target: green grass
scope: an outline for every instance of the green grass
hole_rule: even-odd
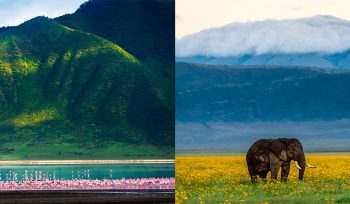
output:
[[[151,145],[131,145],[127,143],[115,142],[107,144],[101,147],[97,147],[89,148],[84,145],[71,143],[54,144],[50,143],[37,145],[28,147],[32,143],[28,142],[23,144],[12,143],[8,143],[2,147],[7,150],[14,148],[13,151],[8,152],[4,151],[1,153],[0,160],[73,160],[77,159],[87,160],[100,159],[104,160],[113,159],[168,159],[173,158],[173,147],[158,147]]]
[[[47,159],[149,159],[153,158],[164,159],[174,157],[174,147],[168,146],[163,146],[161,147],[149,144],[131,144],[127,142],[122,142],[111,139],[106,139],[101,135],[102,129],[84,126],[77,128],[71,127],[67,130],[59,126],[46,124],[48,125],[36,126],[30,126],[21,128],[14,134],[2,134],[1,137],[3,142],[0,145],[0,160]]]

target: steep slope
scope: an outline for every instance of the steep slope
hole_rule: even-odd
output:
[[[327,69],[303,67],[263,66],[237,67],[217,65],[205,65],[185,63],[177,63],[176,66],[176,110],[177,120],[184,121],[237,121],[241,122],[264,121],[277,121],[286,120],[297,121],[320,120],[337,120],[350,118],[350,87],[348,86],[350,82],[350,71],[345,70]]]
[[[85,3],[73,14],[65,15],[56,19],[59,22],[69,27],[88,32],[93,33],[109,40],[119,45],[135,56],[143,60],[150,58],[160,58],[172,63],[174,56],[174,28],[175,4],[173,0],[90,0]]]
[[[54,19],[62,24],[75,29],[95,34],[111,41],[119,45],[128,52],[140,59],[147,68],[149,79],[149,86],[152,92],[156,92],[159,100],[161,104],[146,108],[151,111],[142,115],[151,114],[145,117],[151,117],[157,114],[160,120],[150,120],[147,122],[139,116],[137,123],[144,128],[152,127],[156,128],[166,129],[166,134],[168,138],[175,137],[174,128],[175,108],[175,93],[174,95],[175,83],[174,53],[175,45],[174,39],[175,33],[175,0],[89,0],[80,7],[75,13],[64,16]],[[145,95],[140,97],[147,97],[147,92]],[[137,99],[141,101],[146,99]],[[164,118],[160,118],[161,114]]]
[[[37,17],[16,27],[10,29],[0,34],[0,90],[0,133],[3,141],[0,145],[4,154],[16,154],[20,157],[29,158],[76,157],[89,157],[120,158],[127,155],[132,156],[165,156],[159,152],[149,151],[149,155],[141,151],[145,148],[141,145],[173,146],[173,139],[171,131],[173,118],[167,114],[169,110],[161,101],[158,94],[152,85],[152,72],[144,64],[115,44],[95,35],[71,29],[45,17]],[[134,144],[135,151],[129,150],[127,144]]]

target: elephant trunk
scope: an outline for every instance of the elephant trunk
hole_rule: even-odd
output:
[[[299,170],[299,180],[302,180],[303,178],[304,173],[306,165],[305,155],[303,153],[298,155],[297,156],[294,160],[295,160]]]

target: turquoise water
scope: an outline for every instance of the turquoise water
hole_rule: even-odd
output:
[[[56,179],[102,179],[143,178],[160,177],[164,178],[175,177],[175,164],[112,164],[108,165],[102,164],[98,165],[94,164],[82,165],[77,165],[0,165],[0,178],[2,181],[9,180],[33,180]]]

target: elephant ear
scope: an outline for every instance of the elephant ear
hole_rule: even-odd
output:
[[[271,149],[272,153],[273,153],[280,159],[284,161],[287,161],[288,157],[287,156],[287,146],[286,142],[280,139],[278,139],[273,141],[272,140]]]

